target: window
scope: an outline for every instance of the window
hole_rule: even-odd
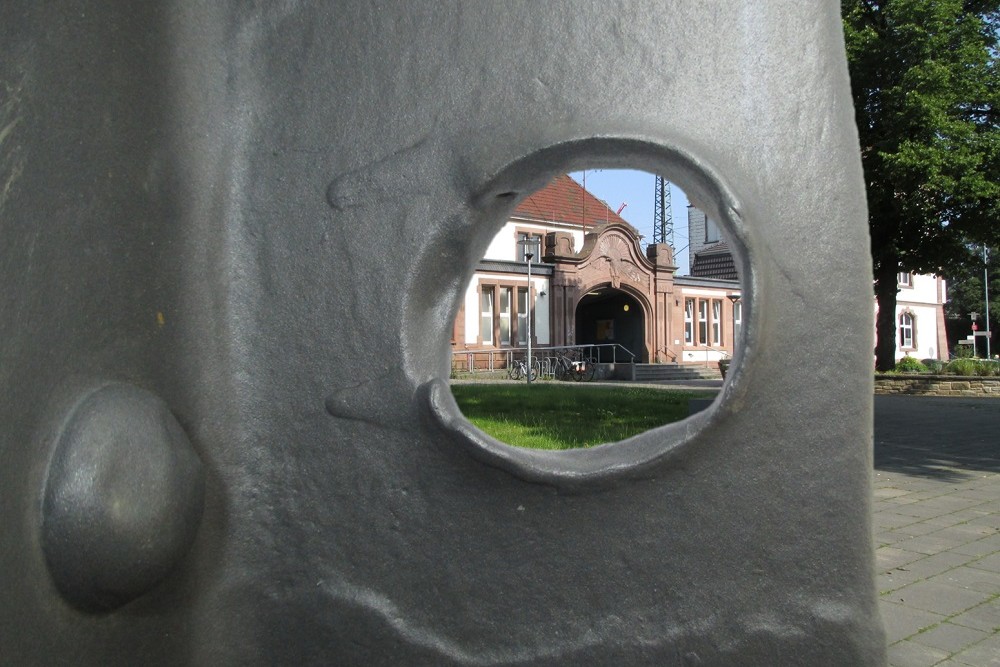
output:
[[[499,341],[501,345],[509,345],[511,341],[511,287],[500,288],[499,313]]]
[[[712,299],[712,341],[714,345],[721,345],[721,316],[722,304],[721,300]]]
[[[911,313],[905,312],[899,316],[899,335],[900,347],[914,349],[914,337],[913,339],[914,319]]]
[[[693,344],[693,339],[694,303],[694,299],[687,298],[689,299],[685,299],[684,322],[684,342],[687,344]]]
[[[734,348],[738,340],[742,321],[742,301],[738,301],[733,303],[733,342]]]
[[[699,311],[698,322],[698,341],[700,345],[708,345],[708,301],[703,299],[699,299],[698,304]]]
[[[517,302],[516,306],[517,314],[517,341],[519,345],[526,345],[528,330],[527,324],[528,304],[528,288],[517,288]]]
[[[541,234],[522,232],[517,233],[517,258],[519,262],[527,262],[526,253],[533,253],[532,262],[538,262],[541,258],[542,238]]]
[[[481,289],[481,334],[482,344],[493,344],[493,324],[494,286],[483,285]]]
[[[721,239],[720,232],[717,224],[706,216],[705,221],[705,243],[718,243]]]
[[[913,285],[913,277],[911,273],[907,272],[900,272],[898,275],[898,285],[901,287],[906,287],[911,288]]]

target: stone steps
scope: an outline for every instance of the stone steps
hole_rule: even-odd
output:
[[[717,380],[722,378],[717,365],[713,363],[707,367],[703,365],[657,364],[635,364],[635,382],[699,380],[706,379]]]

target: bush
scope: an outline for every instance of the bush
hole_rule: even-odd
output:
[[[946,373],[963,376],[971,376],[976,374],[978,365],[976,360],[968,358],[959,358],[953,360],[947,364],[944,369]]]
[[[918,373],[926,373],[928,370],[924,364],[912,357],[906,356],[899,360],[894,367],[895,372]]]
[[[960,359],[971,358],[973,355],[972,345],[955,345],[952,356],[956,359]]]
[[[977,365],[976,374],[980,376],[989,376],[1000,375],[1000,363],[994,360],[983,359],[981,360],[977,360]]]
[[[920,361],[927,369],[930,373],[934,373],[936,374],[941,372],[944,365],[942,361],[935,359],[928,358]]]

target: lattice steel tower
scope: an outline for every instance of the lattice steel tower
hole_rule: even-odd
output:
[[[674,250],[674,231],[672,218],[670,184],[664,177],[657,175],[655,181],[655,196],[653,230],[653,244],[666,243]]]

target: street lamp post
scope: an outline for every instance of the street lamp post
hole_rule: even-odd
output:
[[[992,359],[990,347],[991,343],[989,305],[988,269],[987,259],[988,259],[986,247],[984,243],[983,248],[984,274],[985,306],[985,321],[986,359]]]
[[[527,360],[527,373],[526,371],[527,382],[530,386],[532,379],[531,375],[532,369],[531,329],[531,317],[532,307],[531,290],[532,286],[531,279],[531,261],[533,257],[533,252],[526,252],[525,256],[527,260],[527,284],[526,305],[527,309],[526,316]]]

